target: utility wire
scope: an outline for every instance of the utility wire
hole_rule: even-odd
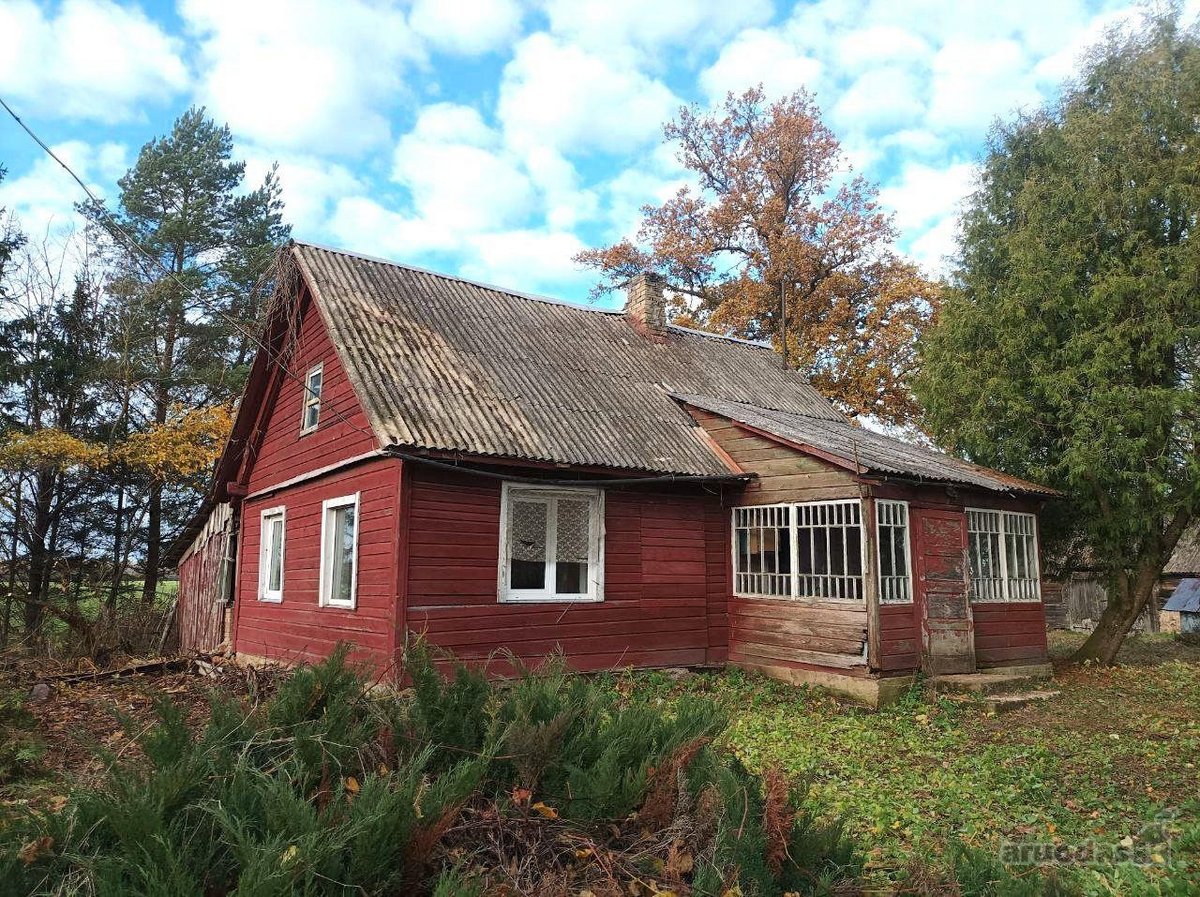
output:
[[[289,369],[285,363],[281,352],[274,352],[266,342],[249,328],[201,295],[181,279],[154,254],[142,247],[137,241],[108,210],[104,203],[60,156],[56,154],[16,113],[1,96],[0,105],[37,145],[75,181],[88,197],[94,208],[98,209],[114,231],[120,235],[135,255],[148,260],[154,264],[202,307],[211,313],[222,318],[242,335],[265,352],[269,362],[273,362],[285,376],[299,383],[304,391],[305,395],[320,399],[319,395],[310,388],[306,380]],[[330,402],[329,409],[339,421],[348,425],[374,440],[377,434],[353,422]],[[143,273],[150,277],[152,272],[143,266]]]
[[[29,137],[75,181],[116,232],[120,234],[135,253],[151,261],[169,278],[175,282],[202,307],[222,318],[263,351],[269,360],[274,362],[285,376],[299,383],[305,394],[320,399],[319,395],[309,387],[307,380],[292,372],[284,363],[282,353],[273,351],[270,346],[255,333],[217,306],[210,305],[208,300],[183,281],[155,255],[142,247],[121,225],[104,204],[66,162],[57,155],[15,112],[1,96],[0,104]],[[709,480],[710,478],[682,475],[665,478],[661,476],[627,478],[611,481],[625,486],[643,483],[659,483],[668,480],[678,482]],[[378,439],[373,431],[356,424],[330,403],[329,409],[337,419],[362,433],[372,440]],[[436,465],[474,473],[482,472],[452,463],[441,462]],[[430,459],[410,455],[409,460],[420,460],[430,464]],[[728,480],[724,476],[710,479]],[[148,277],[150,272],[143,268]],[[601,484],[609,481],[599,480]]]

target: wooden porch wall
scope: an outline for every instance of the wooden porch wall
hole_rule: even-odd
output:
[[[864,648],[867,639],[868,615],[866,602],[810,601],[729,597],[729,660],[746,666],[824,668],[865,675],[867,670]],[[725,418],[691,407],[689,411],[710,437],[745,471],[758,475],[756,480],[741,490],[730,490],[725,498],[725,565],[732,561],[728,531],[731,506],[860,498],[859,485],[851,472],[739,427]]]
[[[217,648],[225,638],[224,621],[226,602],[223,586],[224,561],[230,551],[229,544],[233,516],[230,503],[223,503],[216,506],[205,525],[179,562],[179,584],[177,610],[180,653],[212,651]]]

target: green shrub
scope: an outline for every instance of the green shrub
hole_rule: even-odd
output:
[[[347,664],[345,648],[321,664],[293,672],[268,702],[256,709],[214,698],[206,726],[193,734],[173,704],[158,704],[158,725],[136,735],[144,757],[115,763],[100,786],[75,793],[64,812],[21,821],[0,832],[0,889],[16,894],[245,895],[453,894],[526,893],[553,881],[578,891],[598,882],[620,887],[652,877],[699,895],[721,895],[737,884],[745,895],[825,894],[859,875],[858,856],[837,827],[820,824],[805,810],[804,794],[773,773],[762,782],[712,742],[725,726],[724,716],[709,702],[689,698],[664,709],[570,673],[559,657],[499,685],[460,665],[445,675],[430,652],[420,646],[405,660],[414,689],[397,697],[370,693],[365,675]]]
[[[35,770],[44,753],[44,746],[33,733],[36,721],[25,705],[25,695],[21,689],[0,688],[0,787]]]

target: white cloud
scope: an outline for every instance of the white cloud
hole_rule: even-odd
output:
[[[437,233],[476,232],[508,226],[525,218],[531,210],[535,199],[533,186],[516,161],[504,151],[498,134],[486,125],[477,111],[469,107],[447,104],[437,104],[423,109],[413,130],[402,138],[394,153],[393,178],[408,189],[412,197],[415,213]]]
[[[22,228],[31,238],[38,239],[47,234],[59,234],[82,229],[84,222],[75,210],[75,204],[86,200],[86,196],[69,174],[48,156],[40,156],[25,174],[14,177],[11,172],[0,184],[0,205],[17,218]],[[93,145],[80,141],[69,141],[52,146],[52,150],[69,165],[97,196],[104,198],[108,186],[114,183],[129,167],[127,151],[123,145],[111,142]]]
[[[199,95],[219,120],[228,122],[238,135],[272,147],[287,147],[308,152],[356,152],[385,143],[390,136],[389,109],[404,92],[404,67],[422,58],[422,49],[400,10],[360,0],[290,3],[278,0],[234,4],[220,0],[183,0],[180,12],[200,44],[202,67]]]
[[[278,162],[278,173],[284,205],[284,220],[292,226],[297,238],[310,238],[324,230],[340,199],[362,193],[366,188],[362,180],[347,167],[305,154],[273,152],[257,146],[248,145],[235,147],[234,158],[243,159],[246,164],[246,184],[253,189],[259,185],[273,163]]]
[[[882,66],[865,71],[843,93],[831,112],[834,122],[848,129],[876,131],[900,127],[918,122],[925,110],[921,95],[921,87],[916,77],[909,70],[896,66]]]
[[[882,63],[898,61],[915,62],[927,57],[930,52],[929,44],[907,28],[893,25],[881,25],[864,27],[850,31],[836,42],[836,58],[841,66],[854,68],[878,65]]]
[[[750,29],[743,32],[723,48],[717,60],[700,74],[700,83],[710,102],[719,102],[730,91],[739,94],[761,82],[769,96],[776,97],[791,93],[802,87],[813,91],[822,71],[822,63],[798,50],[789,40],[776,32],[757,29]]]
[[[909,254],[927,270],[939,271],[944,268],[945,257],[954,250],[958,216],[963,201],[969,194],[974,184],[975,168],[971,163],[959,162],[941,168],[919,163],[909,163],[903,167],[896,182],[880,190],[880,201],[883,206],[895,212],[895,222],[908,246]]]
[[[671,46],[680,44],[690,50],[718,45],[741,28],[768,22],[773,12],[770,0],[630,0],[550,0],[545,5],[552,32],[590,49],[631,57],[636,50],[636,62],[643,68],[665,68],[670,61],[664,50]]]
[[[440,49],[464,55],[480,54],[503,47],[515,38],[520,28],[522,11],[516,0],[458,0],[453,4],[440,0],[417,0],[412,10],[410,21],[412,29]]]
[[[986,41],[961,40],[945,45],[936,55],[933,61],[932,93],[928,121],[933,127],[946,127],[982,133],[996,117],[1008,117],[1019,108],[1039,103],[1043,99],[1034,87],[1030,61],[1020,44],[1011,40]]]
[[[465,276],[504,286],[515,287],[533,292],[562,292],[569,284],[580,285],[589,283],[595,278],[593,273],[580,271],[572,259],[574,255],[586,247],[574,234],[562,231],[530,229],[478,235],[471,240],[470,252],[460,268]]]
[[[163,102],[178,94],[188,85],[188,73],[180,55],[180,42],[166,34],[138,9],[119,6],[107,0],[66,0],[54,13],[27,0],[8,0],[0,6],[0,92],[29,103],[29,114],[118,122],[137,116],[141,104]]]
[[[539,32],[520,43],[511,62],[505,67],[497,110],[507,138],[517,148],[550,147],[560,151],[627,153],[655,139],[663,122],[672,116],[680,102],[663,83],[603,56],[590,53],[577,46]]]

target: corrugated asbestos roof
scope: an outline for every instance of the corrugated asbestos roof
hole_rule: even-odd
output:
[[[676,398],[685,403],[771,434],[793,443],[808,445],[851,463],[857,463],[863,472],[950,483],[997,491],[1054,495],[1054,490],[960,460],[937,451],[856,426],[844,418],[833,419],[821,418],[701,395],[678,394]]]
[[[1200,522],[1192,526],[1182,534],[1171,557],[1166,565],[1164,573],[1170,575],[1200,574]]]
[[[1200,578],[1183,579],[1174,591],[1171,597],[1163,607],[1163,610],[1179,612],[1200,613]]]
[[[797,372],[781,370],[778,355],[768,346],[670,325],[664,339],[648,338],[620,312],[568,304],[311,244],[295,243],[291,249],[330,327],[330,334],[381,444],[559,463],[689,475],[720,475],[730,473],[675,398],[851,461],[856,447],[864,470],[1015,492],[1053,493],[1041,487],[852,425]]]
[[[643,336],[621,313],[567,304],[299,242],[292,249],[330,326],[332,336],[382,444],[562,463],[694,475],[729,474],[727,466],[700,440],[690,416],[670,397],[673,392],[696,392],[835,421],[843,418],[798,373],[781,370],[777,355],[768,347],[672,326],[663,342]]]

